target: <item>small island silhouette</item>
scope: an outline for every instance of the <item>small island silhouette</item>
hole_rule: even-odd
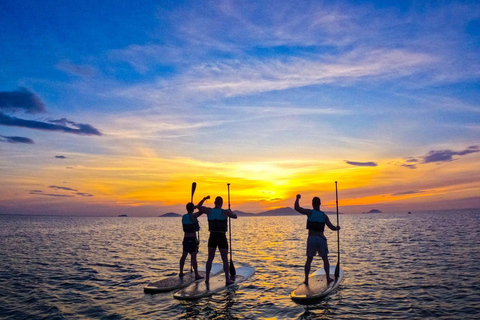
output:
[[[365,213],[381,213],[383,212],[377,209],[373,209],[367,212],[362,212]]]

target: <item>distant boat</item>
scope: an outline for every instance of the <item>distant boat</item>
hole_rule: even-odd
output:
[[[128,215],[124,214],[120,215],[117,217],[128,217]]]
[[[408,214],[412,214],[413,213],[409,211]]]

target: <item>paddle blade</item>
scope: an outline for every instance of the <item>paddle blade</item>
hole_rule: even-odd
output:
[[[340,274],[340,262],[338,262],[335,269],[335,279],[338,279]]]
[[[194,182],[192,184],[191,197],[191,201],[193,204],[193,198],[196,188],[196,182]]]
[[[231,277],[235,277],[236,275],[236,271],[232,260],[230,260],[230,273]]]

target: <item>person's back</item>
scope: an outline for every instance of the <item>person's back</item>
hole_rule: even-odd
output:
[[[215,199],[215,208],[202,207],[203,203],[207,198],[206,196],[197,206],[200,212],[206,213],[208,217],[209,229],[210,233],[208,241],[208,257],[206,265],[206,276],[205,281],[208,285],[209,279],[209,274],[215,254],[217,246],[221,255],[226,281],[226,286],[234,282],[229,278],[228,262],[228,242],[226,236],[228,222],[227,219],[232,218],[236,219],[238,216],[229,209],[227,210],[222,209],[223,200],[220,196]]]
[[[307,248],[306,253],[307,259],[305,265],[305,278],[304,282],[308,285],[308,277],[310,270],[313,257],[318,254],[322,258],[328,283],[334,280],[329,276],[330,268],[328,257],[328,249],[327,240],[324,234],[325,224],[332,230],[338,230],[341,228],[333,226],[328,217],[324,212],[320,210],[321,200],[317,197],[312,198],[312,205],[313,209],[305,209],[299,206],[299,200],[302,196],[298,194],[294,206],[295,210],[300,213],[308,216],[307,220],[306,229],[309,230],[307,242]]]
[[[181,277],[184,275],[183,270],[186,258],[189,253],[191,257],[192,265],[194,270],[196,279],[202,279],[198,272],[197,254],[198,250],[198,240],[196,234],[200,229],[198,218],[202,213],[193,213],[195,206],[191,203],[186,204],[187,213],[182,216],[182,229],[184,233],[184,236],[182,244],[183,248],[183,252],[180,261],[180,271],[179,276]]]

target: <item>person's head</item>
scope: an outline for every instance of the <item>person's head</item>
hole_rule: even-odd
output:
[[[190,202],[191,203],[187,203],[186,208],[186,209],[188,213],[192,213],[194,211],[195,207],[195,205],[194,204]]]
[[[314,197],[312,200],[312,205],[314,209],[319,209],[321,204],[321,201],[319,197]]]
[[[222,197],[218,196],[217,196],[214,203],[216,208],[221,208],[223,204],[223,200]]]

